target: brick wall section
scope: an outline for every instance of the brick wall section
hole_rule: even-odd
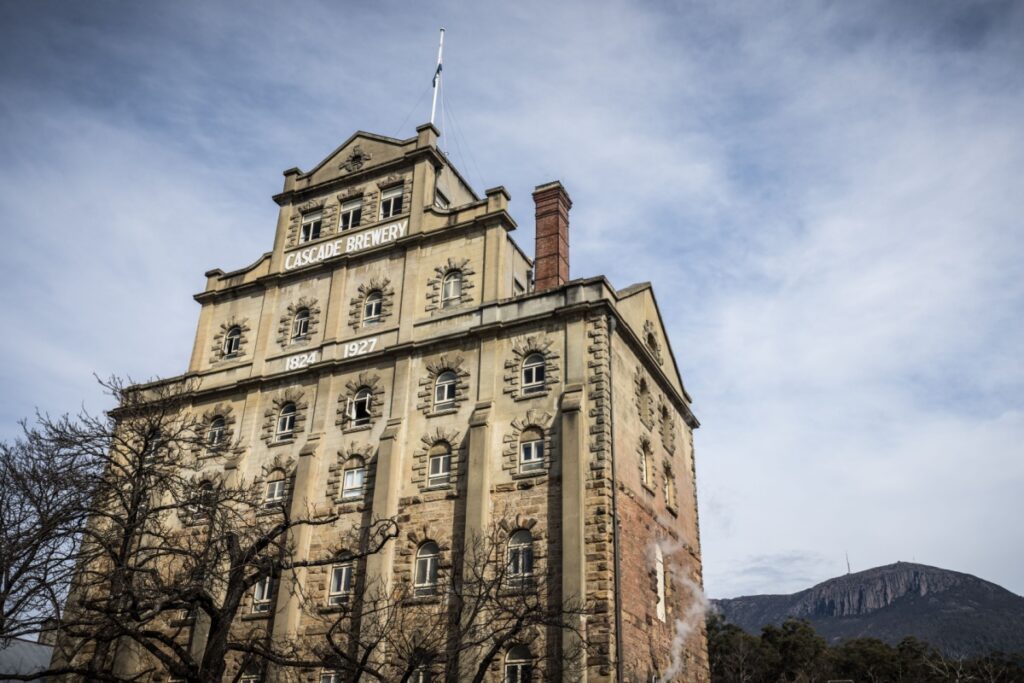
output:
[[[569,244],[568,239],[569,213],[572,203],[567,193],[559,181],[536,187],[534,194],[536,227],[535,236],[535,290],[542,291],[558,287],[569,280]]]

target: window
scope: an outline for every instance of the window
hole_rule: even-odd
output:
[[[308,308],[301,308],[296,313],[293,319],[292,327],[291,340],[297,340],[309,336],[310,312]]]
[[[224,340],[223,353],[224,357],[234,357],[239,353],[242,333],[241,327],[236,325],[231,327],[228,331]]]
[[[536,393],[544,390],[545,384],[545,360],[542,354],[536,353],[528,355],[523,364],[522,373],[522,387],[524,393]]]
[[[663,552],[659,544],[655,544],[655,562],[656,584],[657,597],[656,612],[657,616],[662,622],[666,622],[666,602],[665,565]]]
[[[205,480],[200,483],[193,497],[185,502],[183,506],[183,511],[188,521],[198,521],[197,519],[204,510],[209,511],[216,501],[216,497],[213,484],[209,480]]]
[[[380,323],[382,318],[382,310],[383,296],[380,291],[372,291],[365,297],[363,308],[363,317],[362,324],[365,326]]]
[[[519,468],[520,472],[536,471],[543,468],[544,460],[544,445],[543,434],[539,429],[533,428],[528,428],[522,432],[520,439],[520,451]]]
[[[246,674],[239,679],[239,683],[260,683],[261,677],[257,674]]]
[[[639,462],[641,482],[645,487],[650,487],[651,483],[650,469],[650,446],[646,442],[642,442],[640,450],[640,458]]]
[[[439,549],[438,545],[432,541],[427,541],[420,546],[416,554],[414,585],[415,595],[433,595],[437,593]]]
[[[270,611],[271,593],[271,580],[269,576],[261,579],[253,586],[253,596],[252,613],[266,613]]]
[[[285,481],[282,477],[267,482],[263,507],[268,508],[276,507],[284,502],[286,490]]]
[[[676,509],[676,490],[674,474],[670,466],[666,465],[664,471],[663,491],[665,500],[666,507],[672,509]]]
[[[216,416],[211,420],[207,434],[207,447],[214,448],[218,446],[224,441],[226,429],[226,424],[225,419],[221,416]]]
[[[506,656],[505,667],[505,683],[525,683],[532,680],[532,657],[527,646],[519,645],[512,648]]]
[[[439,442],[432,447],[429,452],[428,471],[428,486],[432,486],[446,484],[450,481],[451,469],[451,448],[449,444],[445,442]]]
[[[340,672],[336,671],[323,671],[320,676],[319,683],[342,683],[342,677]]]
[[[455,407],[456,390],[457,380],[455,373],[449,370],[441,373],[437,378],[435,383],[434,406],[435,410],[450,409]]]
[[[288,402],[281,409],[278,417],[276,434],[275,437],[276,441],[285,441],[293,438],[295,430],[296,420],[296,404]]]
[[[333,605],[338,605],[348,601],[353,590],[353,563],[346,563],[332,567],[328,600],[328,604]]]
[[[441,307],[447,307],[455,305],[461,301],[462,289],[462,271],[454,270],[445,275],[442,282],[441,303]]]
[[[446,209],[450,207],[450,201],[444,194],[441,190],[435,188],[434,206],[441,209]]]
[[[358,467],[350,468],[344,471],[342,499],[355,499],[362,498],[364,494],[364,489],[366,468],[362,466]]]
[[[383,191],[381,196],[380,213],[380,219],[384,220],[394,216],[398,215],[402,212],[403,186],[399,185]]]
[[[362,197],[346,201],[341,205],[340,230],[345,231],[353,229],[359,226],[361,219]]]
[[[531,533],[525,529],[520,529],[512,534],[508,546],[508,581],[511,586],[523,586],[531,579],[533,570],[533,541]]]
[[[356,394],[354,398],[350,399],[348,414],[351,426],[364,426],[370,424],[371,418],[371,413],[372,393],[369,388],[363,387]]]
[[[147,434],[142,445],[141,462],[141,466],[149,466],[155,464],[161,454],[160,452],[163,447],[164,438],[161,431],[158,427],[154,427]]]
[[[419,666],[414,670],[410,679],[410,683],[430,683],[432,677],[429,669],[425,666]]]
[[[319,211],[303,214],[300,235],[300,242],[304,243],[319,238],[322,224],[322,213]]]

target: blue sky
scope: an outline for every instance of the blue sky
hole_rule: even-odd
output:
[[[284,168],[310,168],[358,128],[406,138],[429,116],[429,88],[439,25],[447,28],[442,144],[477,190],[504,184],[512,194],[520,244],[533,249],[531,189],[560,178],[572,193],[572,274],[606,274],[617,287],[652,280],[702,426],[696,438],[706,588],[713,597],[794,590],[845,571],[845,552],[855,569],[909,559],[973,573],[1024,594],[1024,224],[1024,4],[1007,2],[449,3],[48,2],[0,2],[0,225],[0,307],[9,331],[0,338],[0,436],[11,437],[21,416],[105,406],[91,373],[146,377],[183,372],[190,352],[205,269],[242,267],[270,248]]]

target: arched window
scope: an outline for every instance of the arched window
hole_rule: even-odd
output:
[[[242,333],[241,327],[236,325],[231,327],[228,331],[224,339],[223,354],[226,357],[234,357],[239,353]]]
[[[441,373],[437,378],[435,383],[434,406],[435,410],[455,408],[456,389],[457,383],[456,374],[452,371],[448,370]]]
[[[446,484],[450,481],[451,471],[451,445],[444,441],[439,441],[432,446],[429,452],[428,461],[428,486],[432,486]]]
[[[293,438],[296,424],[296,407],[294,403],[288,402],[280,410],[277,422],[276,437],[276,441],[284,441]]]
[[[442,283],[441,300],[441,306],[444,307],[455,305],[460,302],[462,294],[462,273],[458,270],[453,270],[444,276]]]
[[[369,293],[364,300],[362,324],[365,326],[380,323],[382,319],[382,310],[383,296],[382,292],[378,290],[374,290]]]
[[[534,471],[543,469],[544,463],[544,437],[542,431],[535,427],[530,427],[522,431],[520,436],[519,459],[519,471],[522,472]]]
[[[666,507],[673,511],[677,508],[676,497],[676,486],[674,474],[671,466],[666,463],[664,469],[663,491],[665,500]]]
[[[533,659],[528,647],[523,645],[517,645],[509,650],[505,662],[505,683],[526,683],[532,680]]]
[[[650,445],[646,440],[641,442],[639,463],[641,482],[643,485],[650,488],[652,486],[651,465],[652,454],[651,453]]]
[[[293,319],[291,339],[296,340],[309,336],[310,312],[308,308],[301,308],[296,313]]]
[[[364,426],[370,424],[371,420],[372,392],[368,387],[362,387],[357,391],[355,396],[350,400],[348,411],[350,426]]]
[[[543,355],[539,353],[534,353],[527,356],[523,363],[522,372],[522,385],[523,393],[534,393],[544,390],[545,382],[545,360]]]
[[[207,446],[210,448],[216,448],[223,442],[226,430],[226,422],[224,417],[217,415],[210,422],[207,434]]]
[[[434,541],[426,541],[417,549],[414,580],[415,595],[432,595],[437,593],[438,577],[439,547]]]
[[[651,421],[652,411],[652,398],[649,386],[646,379],[641,378],[639,383],[638,390],[640,416],[641,420],[648,424]]]
[[[508,580],[511,585],[521,587],[530,581],[533,571],[533,537],[529,530],[519,529],[511,535],[508,545]]]
[[[656,612],[657,616],[662,622],[666,622],[666,588],[665,565],[663,552],[659,544],[655,544],[655,566],[657,599],[656,608]]]

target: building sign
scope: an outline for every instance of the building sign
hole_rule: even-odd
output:
[[[345,237],[288,253],[286,257],[284,267],[286,271],[305,266],[314,264],[333,257],[360,251],[383,244],[388,244],[406,235],[409,220],[405,219],[391,224],[364,231]]]
[[[372,352],[375,348],[378,341],[378,337],[374,337],[349,343],[344,345],[343,354],[343,358],[350,358],[366,354]]]
[[[318,351],[310,351],[312,352],[298,354],[288,357],[285,361],[285,370],[294,370],[303,368],[318,361]]]

